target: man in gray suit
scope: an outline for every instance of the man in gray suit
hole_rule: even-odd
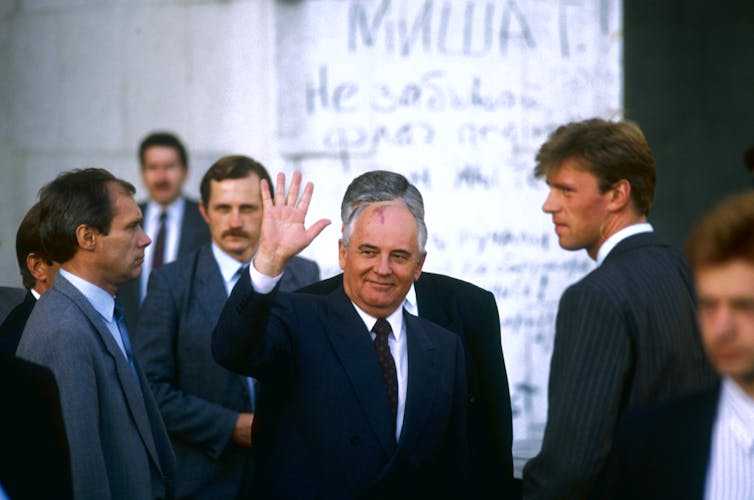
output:
[[[537,153],[535,176],[545,177],[550,190],[542,211],[551,215],[560,246],[568,250],[585,249],[599,267],[565,291],[559,303],[548,390],[548,417],[541,452],[524,467],[524,498],[585,498],[594,488],[610,450],[614,428],[627,410],[713,384],[716,376],[704,356],[696,319],[696,306],[690,274],[682,254],[659,240],[646,218],[654,198],[655,170],[654,158],[640,129],[634,123],[591,119],[562,126],[555,130]]]
[[[156,396],[176,453],[177,466],[176,491],[179,498],[233,499],[248,494],[251,460],[254,381],[226,370],[214,361],[211,351],[211,333],[227,298],[240,275],[238,271],[248,265],[259,244],[262,216],[261,178],[271,184],[270,176],[262,165],[245,156],[225,156],[211,166],[202,179],[200,211],[209,227],[213,240],[197,250],[154,271],[151,276],[134,340],[134,345]],[[281,290],[290,291],[319,280],[319,268],[314,262],[295,256],[288,264],[280,284]]]
[[[40,299],[29,317],[16,355],[52,369],[58,383],[66,435],[69,441],[74,497],[97,499],[171,498],[173,493],[174,455],[155,400],[140,367],[131,350],[128,332],[114,300],[118,285],[139,276],[145,248],[151,242],[141,228],[141,212],[133,198],[134,186],[102,169],[85,169],[63,173],[41,190],[40,235],[51,259],[62,264],[52,287]]]
[[[149,274],[155,269],[193,251],[210,240],[210,235],[199,212],[197,201],[183,195],[183,187],[189,174],[189,158],[185,147],[177,136],[169,132],[159,131],[150,134],[141,141],[138,153],[142,182],[147,190],[149,199],[139,204],[144,216],[144,230],[154,243],[145,250],[143,272],[138,279],[120,288],[119,299],[125,310],[127,324],[131,331],[135,330],[140,306],[145,296]]]

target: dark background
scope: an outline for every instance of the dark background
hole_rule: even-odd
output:
[[[754,145],[754,0],[674,0],[624,0],[624,67],[625,117],[640,124],[655,155],[658,179],[655,203],[649,218],[658,233],[675,245],[682,246],[690,229],[704,211],[726,195],[752,187],[754,178],[746,168],[743,159],[744,150]]]

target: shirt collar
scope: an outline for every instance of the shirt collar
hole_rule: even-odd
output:
[[[415,316],[418,316],[418,306],[414,284],[412,283],[411,287],[406,295],[403,305],[407,312]]]
[[[625,227],[611,235],[601,246],[598,251],[596,262],[598,266],[600,266],[612,249],[625,239],[636,234],[648,232],[652,232],[653,228],[651,224],[646,222],[634,224]]]
[[[77,289],[84,295],[92,306],[108,323],[112,321],[114,308],[114,297],[104,290],[88,281],[61,268],[59,272],[65,278]]]
[[[720,405],[727,415],[727,422],[731,431],[750,453],[754,451],[754,428],[751,424],[754,420],[754,399],[746,393],[730,377],[724,377],[722,384]]]
[[[175,221],[180,220],[183,214],[185,207],[185,198],[181,196],[165,208],[167,215],[167,219]],[[150,199],[147,204],[147,214],[151,221],[156,225],[158,224],[160,215],[163,210],[162,206]]]
[[[248,263],[241,262],[220,249],[213,241],[211,245],[213,255],[219,267],[221,275],[226,283],[231,281],[234,276],[242,265],[248,265]]]
[[[396,340],[400,340],[403,327],[403,307],[399,307],[385,318],[391,326],[392,334]],[[357,312],[366,326],[367,330],[371,332],[372,328],[377,320],[377,318],[367,313],[360,308],[352,301],[351,301]]]

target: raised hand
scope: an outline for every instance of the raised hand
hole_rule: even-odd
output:
[[[254,267],[263,274],[270,276],[275,276],[281,273],[289,259],[308,246],[311,242],[325,227],[332,222],[328,219],[320,219],[307,229],[303,226],[313,191],[313,184],[308,181],[300,198],[299,193],[301,185],[301,172],[294,172],[290,187],[286,194],[284,173],[278,173],[274,201],[271,197],[269,184],[264,180],[260,181],[263,209],[263,218],[259,248],[254,259]]]

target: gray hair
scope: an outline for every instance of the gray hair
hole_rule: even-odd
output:
[[[371,203],[398,200],[403,201],[410,212],[416,220],[418,233],[418,245],[420,254],[424,254],[428,236],[427,229],[424,219],[424,206],[422,196],[418,189],[401,174],[382,170],[375,170],[363,174],[355,178],[349,185],[344,195],[341,206],[341,217],[343,225],[343,233],[342,242],[344,247],[348,248],[355,220],[365,207]]]

